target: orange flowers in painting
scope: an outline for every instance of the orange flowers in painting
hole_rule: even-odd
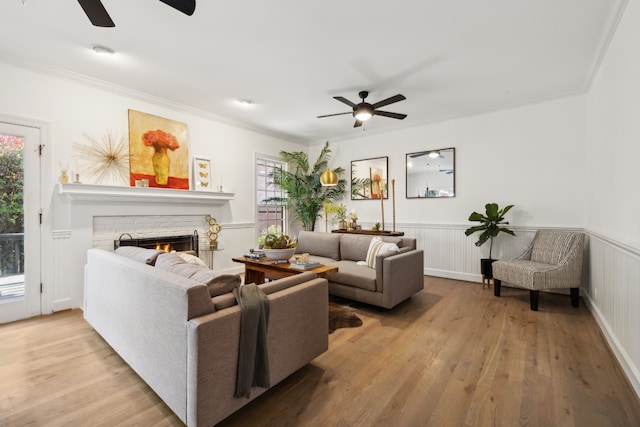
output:
[[[159,129],[149,131],[143,134],[142,138],[143,142],[147,146],[152,146],[157,149],[162,148],[169,149],[173,151],[180,147],[177,138],[172,134]]]

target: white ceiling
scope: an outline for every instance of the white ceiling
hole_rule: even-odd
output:
[[[382,109],[409,115],[404,121],[375,116],[363,126],[367,133],[380,132],[584,92],[589,87],[627,0],[382,0],[356,1],[244,0],[228,1],[198,0],[194,16],[185,16],[157,0],[102,0],[117,27],[113,28],[93,27],[76,0],[1,0],[0,5],[0,60],[52,71],[104,81],[200,110],[211,116],[299,142],[315,142],[359,136],[363,128],[353,128],[354,119],[349,115],[318,119],[318,115],[350,111],[349,107],[331,98],[338,95],[358,103],[358,91],[368,90],[370,103],[401,93],[408,99]],[[90,48],[95,44],[107,45],[118,52],[112,57],[97,56]],[[237,99],[251,99],[256,103],[248,108],[239,106]]]

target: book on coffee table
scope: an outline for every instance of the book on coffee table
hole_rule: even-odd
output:
[[[303,270],[307,270],[319,267],[323,265],[319,262],[315,261],[309,261],[309,262],[302,264],[295,263],[291,263],[289,267],[295,269]]]

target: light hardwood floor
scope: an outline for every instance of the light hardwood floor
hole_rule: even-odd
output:
[[[362,305],[355,305],[364,325],[360,328],[340,329],[330,336],[330,350],[219,425],[230,426],[640,426],[640,402],[628,384],[584,303],[577,309],[570,307],[568,296],[541,294],[539,312],[529,311],[528,291],[503,288],[502,297],[495,298],[491,289],[481,290],[481,284],[426,277],[424,290],[391,311],[381,311]],[[163,403],[84,321],[80,309],[0,326],[0,426],[173,426],[182,424]]]

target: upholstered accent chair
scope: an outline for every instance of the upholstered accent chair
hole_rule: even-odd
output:
[[[546,289],[570,288],[571,296],[571,305],[577,308],[579,304],[579,289],[581,282],[584,240],[584,234],[580,232],[574,232],[554,230],[539,230],[527,250],[513,261],[497,261],[493,263],[494,295],[500,297],[501,281],[530,290],[530,310],[538,311],[539,290]]]

